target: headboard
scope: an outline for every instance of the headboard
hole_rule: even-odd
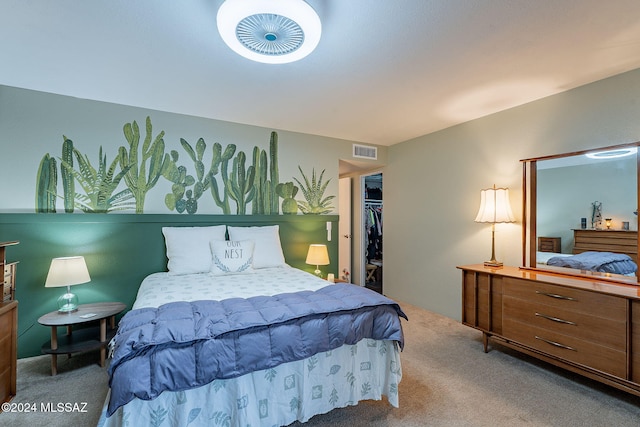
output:
[[[7,251],[7,261],[19,261],[16,277],[16,298],[19,302],[18,315],[18,358],[39,355],[41,345],[49,339],[50,329],[37,324],[37,319],[43,314],[55,310],[59,289],[43,287],[52,257],[84,255],[92,279],[90,283],[73,287],[81,304],[106,301],[120,301],[131,307],[142,279],[151,272],[166,271],[165,243],[161,230],[163,226],[202,226],[223,224],[237,226],[279,225],[283,250],[287,264],[312,272],[316,266],[305,265],[305,260],[309,243],[327,243],[331,264],[322,270],[338,274],[338,215],[255,215],[99,214],[0,214],[0,240],[16,240],[21,242]],[[327,242],[328,227],[332,238]]]

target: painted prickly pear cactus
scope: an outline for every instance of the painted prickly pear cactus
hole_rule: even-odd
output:
[[[165,147],[163,137],[165,132],[161,131],[152,142],[152,126],[150,117],[146,117],[146,135],[142,146],[142,150],[139,154],[140,136],[140,131],[136,121],[124,125],[123,131],[129,146],[129,151],[124,147],[119,148],[119,160],[121,168],[128,171],[125,176],[124,181],[136,200],[136,213],[143,213],[146,195],[149,190],[154,187],[170,161],[169,155],[164,153]],[[147,172],[147,161],[149,163]]]
[[[298,203],[295,199],[295,195],[296,195],[299,189],[293,182],[289,182],[285,183],[281,183],[276,186],[276,193],[283,199],[282,204],[282,214],[293,215],[297,214],[298,210]]]
[[[171,210],[176,210],[179,214],[186,210],[188,198],[185,198],[187,188],[195,183],[193,176],[187,174],[187,170],[186,167],[176,165],[179,159],[179,155],[177,151],[173,150],[170,152],[171,162],[165,169],[163,173],[163,176],[172,183],[171,192],[165,196],[165,205]],[[197,202],[196,204],[196,211],[197,209]]]
[[[299,165],[298,168],[304,181],[304,184],[294,177],[294,179],[300,186],[301,191],[306,201],[299,201],[298,206],[303,214],[327,214],[331,212],[333,208],[330,203],[335,197],[334,195],[324,197],[324,193],[330,181],[330,179],[323,183],[322,181],[325,170],[323,169],[318,179],[316,179],[315,169],[312,169],[312,177],[310,182]]]

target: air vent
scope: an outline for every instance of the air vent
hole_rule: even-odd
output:
[[[360,158],[364,158],[373,160],[377,160],[377,147],[368,146],[353,144],[353,157]]]

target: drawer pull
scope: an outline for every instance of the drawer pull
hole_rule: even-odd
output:
[[[543,291],[539,291],[535,290],[536,294],[542,295],[557,299],[567,300],[574,301],[578,301],[574,298],[557,294],[542,292]]]
[[[539,317],[556,322],[564,324],[573,325],[578,325],[574,322],[570,321],[551,316],[545,315],[537,312],[536,311],[535,316]]]
[[[569,350],[576,351],[577,351],[575,348],[565,345],[559,343],[554,341],[548,340],[538,336],[535,336],[535,339],[539,340],[554,346],[557,347]]]

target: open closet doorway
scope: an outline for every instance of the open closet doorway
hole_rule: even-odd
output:
[[[363,238],[363,251],[361,259],[361,275],[364,279],[364,285],[368,288],[383,294],[383,276],[382,272],[383,266],[383,176],[382,173],[361,176],[363,193],[362,202],[363,206],[362,209],[363,215],[362,222],[364,229],[362,234]]]

